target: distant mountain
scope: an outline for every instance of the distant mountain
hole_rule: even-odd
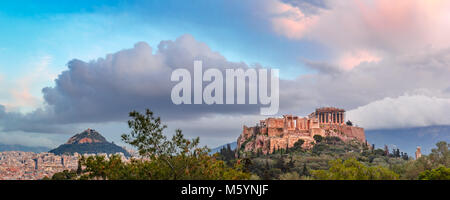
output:
[[[211,149],[210,155],[211,154],[213,154],[217,152],[220,152],[221,149],[225,147],[227,147],[227,145],[231,145],[230,146],[232,150],[236,149],[237,145],[237,142],[233,142],[231,143],[225,144],[221,146]]]
[[[46,152],[50,150],[49,148],[45,147],[32,147],[20,145],[16,145],[0,144],[0,152],[7,151],[15,151],[32,152],[38,153],[42,152]]]
[[[367,139],[369,143],[376,145],[376,148],[383,148],[385,144],[389,146],[391,150],[395,146],[404,152],[408,153],[408,155],[413,156],[416,150],[417,146],[421,146],[422,152],[423,154],[427,154],[431,152],[431,149],[436,147],[435,144],[440,141],[445,141],[450,143],[450,126],[429,126],[427,127],[406,128],[400,129],[371,130],[367,130],[365,133]]]
[[[126,156],[130,156],[128,152],[123,148],[107,141],[101,134],[96,131],[92,129],[88,129],[80,133],[75,135],[68,140],[65,144],[61,145],[57,148],[50,151],[49,152],[59,155],[66,153],[72,154],[76,152],[80,154],[89,153],[87,154],[94,153],[103,153],[112,154],[116,153],[121,152]]]

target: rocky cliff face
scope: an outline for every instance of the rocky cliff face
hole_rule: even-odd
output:
[[[237,144],[237,154],[248,152],[268,154],[280,149],[292,148],[298,140],[303,140],[302,148],[307,149],[312,148],[315,144],[314,136],[319,135],[323,137],[331,136],[340,138],[342,141],[347,142],[355,140],[361,143],[366,143],[364,129],[359,127],[349,126],[344,123],[319,123],[318,119],[300,118],[296,116],[286,115],[281,118],[269,118],[261,121],[260,124],[254,127],[250,127],[244,126],[242,134],[238,137]]]
[[[96,131],[91,129],[87,129],[81,133],[79,133],[70,138],[65,144],[75,144],[94,143],[100,143],[107,142],[107,141],[101,134]]]

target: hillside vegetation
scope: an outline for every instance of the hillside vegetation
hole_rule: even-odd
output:
[[[373,146],[370,148],[364,144],[360,144],[356,142],[345,143],[338,138],[332,137],[316,138],[317,144],[311,149],[307,150],[300,148],[301,144],[288,149],[281,149],[271,154],[266,155],[259,153],[254,153],[248,156],[243,160],[245,167],[252,175],[252,179],[277,180],[296,180],[300,179],[305,180],[315,179],[322,180],[390,180],[405,179],[409,180],[420,179],[443,179],[450,180],[448,172],[450,168],[450,161],[449,144],[442,142],[437,143],[435,148],[430,155],[414,160],[411,157],[397,149],[390,150],[386,147],[383,149],[377,149]],[[229,164],[236,162],[234,150],[227,148],[223,148],[219,153],[221,159],[225,160]]]

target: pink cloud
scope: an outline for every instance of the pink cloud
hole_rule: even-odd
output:
[[[397,0],[395,1],[381,0],[370,2],[362,0],[354,0],[356,9],[362,23],[366,29],[367,39],[372,39],[393,50],[402,52],[414,49],[416,50],[427,46],[431,46],[437,48],[444,48],[450,46],[450,41],[448,37],[450,30],[449,24],[450,2],[448,1],[431,0],[427,1]]]
[[[366,50],[357,50],[359,51],[343,53],[339,59],[337,60],[339,66],[346,70],[349,70],[364,62],[370,63],[371,62],[377,62],[381,60],[381,57],[380,57],[373,53]]]
[[[359,0],[337,1],[326,1],[327,9],[320,8],[313,14],[306,14],[299,8],[280,1],[270,3],[272,30],[281,35],[294,40],[305,39],[316,41],[328,47],[335,55],[334,63],[346,69],[350,69],[362,62],[371,62],[378,61],[388,55],[413,54],[418,51],[438,50],[450,47],[450,1],[442,0],[367,0]]]
[[[7,111],[16,111],[27,112],[36,108],[41,105],[43,101],[42,97],[38,97],[41,93],[35,91],[40,91],[41,85],[46,83],[48,80],[52,80],[56,78],[56,73],[50,71],[48,67],[51,62],[52,58],[51,56],[43,56],[36,62],[29,64],[32,65],[31,70],[22,77],[18,79],[14,80],[4,79],[0,76],[0,92],[8,94],[5,98],[0,96],[0,105],[4,105]],[[6,85],[8,87],[1,87],[2,85]]]
[[[318,16],[307,16],[298,8],[285,3],[279,2],[272,2],[274,3],[270,6],[272,18],[271,19],[271,23],[274,31],[279,34],[292,39],[301,39],[306,33],[318,20]]]

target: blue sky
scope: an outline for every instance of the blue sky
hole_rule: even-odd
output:
[[[55,80],[68,81],[63,77],[57,78],[64,71],[73,72],[68,69],[69,60],[77,59],[87,62],[127,49],[132,49],[140,41],[146,42],[155,52],[160,41],[172,41],[173,48],[190,53],[203,44],[232,62],[243,62],[249,66],[260,64],[265,67],[279,68],[282,81],[280,90],[281,96],[280,115],[288,113],[303,115],[320,106],[337,106],[345,108],[352,120],[369,129],[413,127],[435,125],[450,125],[450,118],[444,111],[450,109],[450,71],[446,61],[450,44],[450,23],[447,16],[450,10],[450,2],[407,1],[409,3],[384,0],[337,1],[321,0],[315,3],[308,0],[235,0],[211,1],[205,0],[183,1],[176,0],[152,1],[85,0],[73,1],[19,1],[0,1],[0,127],[12,124],[7,117],[1,118],[3,105],[6,109],[3,115],[19,116],[40,122],[35,113],[50,111],[46,106],[63,106],[44,100],[43,88],[48,87],[56,94],[67,98],[68,108],[78,108],[77,99],[71,99],[71,91],[55,85]],[[97,119],[102,123],[67,122],[66,134],[61,136],[17,124],[18,120],[13,121],[14,130],[0,131],[0,140],[13,142],[29,138],[34,145],[44,142],[47,147],[64,141],[68,135],[86,128],[87,124],[111,133],[107,135],[117,142],[121,133],[127,129],[122,118],[121,123],[107,117]],[[219,112],[212,116],[201,116],[188,123],[174,119],[170,123],[185,129],[188,136],[196,136],[205,129],[205,118],[226,119],[228,124],[209,137],[204,135],[204,141],[213,146],[233,141],[241,130],[243,120],[249,125],[264,117],[247,113],[243,110],[239,115]],[[187,41],[197,46],[187,46],[178,40]],[[406,116],[423,116],[412,120]],[[421,110],[415,105],[428,105]],[[100,62],[93,62],[92,71]],[[158,87],[148,87],[150,93]],[[387,116],[379,113],[396,113]],[[80,82],[75,88],[86,83]],[[134,102],[124,102],[132,106]],[[150,97],[149,101],[158,97]]]
[[[264,24],[252,20],[252,15],[247,8],[238,8],[238,1],[195,1],[191,2],[169,1],[135,1],[81,1],[60,3],[59,1],[10,1],[1,3],[0,12],[0,24],[2,28],[0,42],[0,59],[1,73],[10,78],[16,78],[33,67],[30,63],[37,62],[42,56],[51,56],[50,69],[57,71],[63,71],[68,61],[75,58],[83,60],[95,59],[125,48],[129,48],[138,41],[146,41],[154,48],[161,40],[172,40],[183,34],[189,33],[197,39],[206,43],[214,50],[219,52],[231,61],[243,61],[250,64],[254,63],[286,69],[280,73],[287,78],[292,78],[306,70],[301,61],[302,57],[313,59],[323,58],[327,55],[319,45],[306,41],[293,43],[289,40],[264,30]]]

